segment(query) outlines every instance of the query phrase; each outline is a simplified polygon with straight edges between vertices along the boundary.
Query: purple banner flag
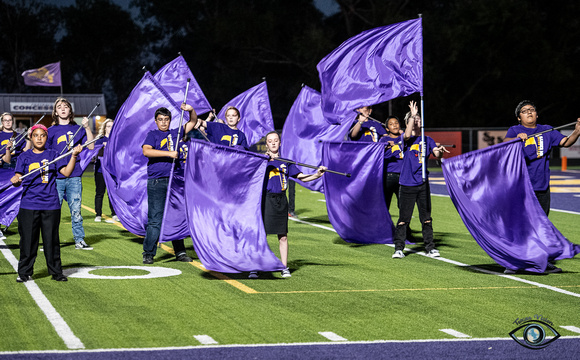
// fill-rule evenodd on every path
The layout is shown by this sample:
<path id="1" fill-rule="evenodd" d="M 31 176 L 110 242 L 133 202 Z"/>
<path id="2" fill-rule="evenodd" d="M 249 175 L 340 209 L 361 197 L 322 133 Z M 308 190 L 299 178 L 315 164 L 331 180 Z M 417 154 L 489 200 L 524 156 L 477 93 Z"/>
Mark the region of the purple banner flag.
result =
<path id="1" fill-rule="evenodd" d="M 264 156 L 230 147 L 194 140 L 188 143 L 190 153 L 196 155 L 188 156 L 185 171 L 185 180 L 187 184 L 186 202 L 188 222 L 196 253 L 203 264 L 208 270 L 229 273 L 235 273 L 249 271 L 276 271 L 284 269 L 282 262 L 273 254 L 268 245 L 261 210 L 261 205 L 267 160 Z"/>
<path id="2" fill-rule="evenodd" d="M 225 121 L 225 113 L 228 106 L 234 106 L 240 111 L 241 119 L 237 126 L 245 135 L 250 146 L 256 143 L 269 132 L 275 130 L 270 105 L 266 82 L 265 81 L 248 90 L 229 101 L 221 110 L 218 115 L 219 118 Z"/>
<path id="3" fill-rule="evenodd" d="M 369 30 L 347 40 L 318 63 L 317 67 L 322 87 L 322 110 L 327 121 L 331 123 L 340 123 L 347 117 L 343 115 L 363 106 L 378 104 L 402 96 L 406 96 L 416 92 L 423 94 L 423 72 L 422 23 L 420 18 Z"/>
<path id="4" fill-rule="evenodd" d="M 22 186 L 14 187 L 10 181 L 15 173 L 13 169 L 6 169 L 0 168 L 0 225 L 9 226 L 17 216 L 19 209 L 22 192 Z"/>
<path id="5" fill-rule="evenodd" d="M 321 141 L 342 141 L 349 130 L 350 122 L 345 122 L 341 125 L 329 125 L 322 114 L 320 93 L 307 86 L 304 86 L 295 101 L 285 121 L 281 137 L 281 157 L 299 162 L 317 166 L 326 165 L 322 163 L 322 145 Z M 307 183 L 297 180 L 295 181 L 299 183 L 310 190 L 323 192 L 323 178 L 318 179 Z M 302 167 L 298 166 L 302 171 Z"/>
<path id="6" fill-rule="evenodd" d="M 166 107 L 171 111 L 172 115 L 171 129 L 178 127 L 181 111 L 175 104 L 171 98 L 155 80 L 148 71 L 131 93 L 117 114 L 103 157 L 103 174 L 107 187 L 109 197 L 121 222 L 126 229 L 137 235 L 145 235 L 148 208 L 147 201 L 147 165 L 148 159 L 143 155 L 142 146 L 148 132 L 157 128 L 154 118 L 155 111 L 160 107 Z M 176 217 L 184 218 L 184 214 L 165 213 L 165 219 L 170 219 Z M 165 230 L 170 234 L 179 233 L 182 229 L 173 229 L 168 225 Z M 175 239 L 163 234 L 166 241 Z M 168 206 L 169 209 L 181 208 L 178 206 Z"/>
<path id="7" fill-rule="evenodd" d="M 546 269 L 548 262 L 573 257 L 580 252 L 580 246 L 569 242 L 550 221 L 542 209 L 534 193 L 526 166 L 523 151 L 523 143 L 519 139 L 443 160 L 443 172 L 450 196 L 468 230 L 476 241 L 489 256 L 500 265 L 508 269 L 543 273 Z"/>
<path id="8" fill-rule="evenodd" d="M 184 98 L 187 79 L 191 79 L 188 91 L 187 103 L 193 106 L 197 114 L 202 114 L 211 111 L 212 108 L 192 73 L 187 64 L 184 58 L 180 55 L 175 59 L 165 65 L 155 73 L 154 78 L 165 90 L 169 94 L 176 104 L 181 104 Z"/>
<path id="9" fill-rule="evenodd" d="M 48 64 L 40 68 L 28 70 L 25 71 L 21 74 L 23 77 L 25 85 L 32 86 L 61 86 L 62 84 L 61 79 L 60 62 Z"/>
<path id="10" fill-rule="evenodd" d="M 382 181 L 383 173 L 383 163 L 385 144 L 368 142 L 345 142 L 339 143 L 325 142 L 323 148 L 323 162 L 327 167 L 336 171 L 352 173 L 350 178 L 326 172 L 323 177 L 328 216 L 332 225 L 342 239 L 348 242 L 368 244 L 375 243 L 393 243 L 394 231 L 394 226 L 387 208 L 384 196 Z"/>
<path id="11" fill-rule="evenodd" d="M 95 145 L 93 150 L 86 148 L 82 150 L 77 161 L 83 172 L 84 174 L 84 172 L 91 162 L 93 158 L 95 158 L 99 152 L 103 147 L 103 144 L 98 144 L 100 145 Z"/>

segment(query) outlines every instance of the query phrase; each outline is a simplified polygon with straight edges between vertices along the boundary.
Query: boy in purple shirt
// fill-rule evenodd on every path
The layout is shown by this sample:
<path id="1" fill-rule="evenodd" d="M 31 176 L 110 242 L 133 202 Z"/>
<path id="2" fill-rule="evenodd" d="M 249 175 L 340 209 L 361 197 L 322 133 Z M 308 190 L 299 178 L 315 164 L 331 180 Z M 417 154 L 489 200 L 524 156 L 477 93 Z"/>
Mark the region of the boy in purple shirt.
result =
<path id="1" fill-rule="evenodd" d="M 205 120 L 199 119 L 195 127 L 196 129 L 201 128 L 200 131 L 204 129 L 210 142 L 227 146 L 240 146 L 247 150 L 249 146 L 247 142 L 245 134 L 237 128 L 237 125 L 241 119 L 239 110 L 233 106 L 229 106 L 227 109 L 225 114 L 226 118 L 226 124 L 219 122 L 212 122 Z"/>
<path id="2" fill-rule="evenodd" d="M 148 176 L 147 185 L 148 207 L 148 221 L 146 229 L 146 235 L 143 242 L 143 264 L 153 264 L 160 233 L 166 199 L 167 189 L 173 160 L 179 158 L 177 139 L 178 128 L 170 130 L 170 125 L 172 114 L 167 108 L 161 107 L 155 111 L 155 121 L 158 129 L 149 132 L 142 146 L 144 156 L 148 158 L 147 172 Z M 194 261 L 186 253 L 184 240 L 174 240 L 172 242 L 177 261 L 188 262 Z M 185 103 L 181 105 L 181 109 L 190 113 L 190 119 L 185 125 L 181 135 L 185 134 L 192 130 L 197 121 L 197 114 L 192 106 Z"/>
<path id="3" fill-rule="evenodd" d="M 54 149 L 59 155 L 68 151 L 74 146 L 83 144 L 87 141 L 93 140 L 93 134 L 89 126 L 89 120 L 85 117 L 82 121 L 82 129 L 74 120 L 74 114 L 70 102 L 63 98 L 58 98 L 55 102 L 52 115 L 53 119 L 53 124 L 48 130 L 47 149 Z M 85 242 L 85 232 L 83 226 L 83 219 L 81 214 L 82 192 L 82 175 L 83 171 L 80 165 L 75 167 L 70 177 L 66 177 L 59 173 L 57 175 L 56 185 L 61 206 L 65 195 L 70 209 L 72 230 L 75 243 L 75 249 L 90 250 L 94 249 Z M 94 144 L 89 144 L 88 149 L 94 149 Z"/>
<path id="4" fill-rule="evenodd" d="M 350 139 L 355 141 L 374 142 L 378 142 L 382 137 L 386 135 L 386 132 L 381 123 L 369 119 L 372 109 L 370 106 L 365 106 L 356 110 L 359 114 L 356 119 L 356 123 L 352 127 L 349 133 Z"/>
<path id="5" fill-rule="evenodd" d="M 580 117 L 577 121 L 575 129 L 571 135 L 567 137 L 562 134 L 558 131 L 550 131 L 537 136 L 529 137 L 530 135 L 553 128 L 548 125 L 543 125 L 537 124 L 537 120 L 538 116 L 535 104 L 529 100 L 525 100 L 520 102 L 516 108 L 515 114 L 520 124 L 509 128 L 504 141 L 508 141 L 518 137 L 524 141 L 524 152 L 527 168 L 534 191 L 543 210 L 548 216 L 550 207 L 550 191 L 549 182 L 550 176 L 549 161 L 551 149 L 555 147 L 570 147 L 576 142 L 580 134 Z"/>
<path id="6" fill-rule="evenodd" d="M 422 166 L 423 158 L 420 133 L 421 121 L 416 103 L 412 101 L 409 106 L 411 110 L 404 119 L 407 125 L 404 135 L 404 158 L 399 181 L 400 185 L 399 204 L 399 218 L 397 222 L 394 240 L 395 246 L 395 252 L 391 258 L 405 258 L 403 253 L 408 225 L 411 219 L 415 203 L 417 203 L 422 229 L 423 238 L 426 254 L 431 257 L 440 257 L 439 251 L 435 249 L 432 226 L 430 192 L 428 178 L 423 183 L 422 174 Z M 432 138 L 425 136 L 425 146 L 422 147 L 428 151 L 425 157 L 425 162 L 431 154 L 440 159 L 444 152 L 449 152 L 442 146 L 437 146 Z"/>
<path id="7" fill-rule="evenodd" d="M 23 186 L 23 191 L 18 218 L 20 257 L 18 265 L 18 276 L 16 281 L 21 283 L 32 280 L 33 268 L 37 254 L 39 243 L 39 235 L 42 234 L 45 255 L 48 271 L 54 281 L 67 281 L 67 277 L 62 272 L 62 266 L 60 256 L 59 230 L 61 206 L 56 186 L 56 180 L 57 172 L 66 177 L 71 174 L 75 166 L 77 156 L 82 149 L 78 144 L 73 150 L 72 156 L 62 159 L 23 179 L 20 177 L 47 164 L 60 155 L 54 150 L 45 148 L 48 130 L 42 125 L 36 125 L 31 128 L 30 135 L 33 149 L 24 153 L 18 158 L 14 177 L 10 180 L 14 186 Z M 10 155 L 4 155 L 5 161 L 10 162 Z"/>

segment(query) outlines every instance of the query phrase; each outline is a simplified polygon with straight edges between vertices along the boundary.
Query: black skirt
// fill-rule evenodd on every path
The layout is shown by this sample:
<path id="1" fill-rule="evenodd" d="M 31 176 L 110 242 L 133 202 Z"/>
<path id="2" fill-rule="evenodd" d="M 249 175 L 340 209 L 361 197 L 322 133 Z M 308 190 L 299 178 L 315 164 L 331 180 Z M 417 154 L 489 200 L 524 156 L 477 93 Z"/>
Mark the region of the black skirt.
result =
<path id="1" fill-rule="evenodd" d="M 265 198 L 264 217 L 263 215 L 265 228 L 267 234 L 288 234 L 288 203 L 285 193 L 267 193 Z"/>

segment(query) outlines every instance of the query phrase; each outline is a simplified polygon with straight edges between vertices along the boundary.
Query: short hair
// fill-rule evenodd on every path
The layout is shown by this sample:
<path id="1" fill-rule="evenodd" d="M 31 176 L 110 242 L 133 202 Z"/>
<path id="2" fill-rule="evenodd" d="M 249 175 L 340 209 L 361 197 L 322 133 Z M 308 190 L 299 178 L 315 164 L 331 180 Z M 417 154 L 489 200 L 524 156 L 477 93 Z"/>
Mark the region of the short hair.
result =
<path id="1" fill-rule="evenodd" d="M 398 121 L 399 125 L 401 124 L 400 120 L 397 116 L 393 115 L 389 115 L 386 120 L 385 123 L 385 125 L 386 127 L 390 119 L 396 119 Z"/>
<path id="2" fill-rule="evenodd" d="M 271 131 L 267 133 L 265 137 L 267 140 L 267 138 L 270 134 L 274 134 L 278 135 L 278 137 L 281 141 L 281 137 L 280 134 L 276 131 Z"/>
<path id="3" fill-rule="evenodd" d="M 240 111 L 235 107 L 233 106 L 229 106 L 226 108 L 226 112 L 225 110 L 224 115 L 230 110 L 235 110 L 239 118 L 240 117 L 241 117 Z"/>
<path id="4" fill-rule="evenodd" d="M 530 105 L 534 107 L 535 110 L 536 108 L 536 107 L 534 103 L 532 101 L 528 100 L 522 100 L 517 106 L 515 110 L 515 114 L 516 118 L 518 118 L 522 108 L 527 105 Z"/>
<path id="5" fill-rule="evenodd" d="M 77 123 L 74 120 L 74 114 L 73 109 L 71 104 L 66 98 L 60 97 L 55 100 L 53 107 L 52 117 L 53 119 L 52 125 L 57 125 L 58 123 L 59 118 L 57 112 L 57 105 L 62 102 L 66 104 L 69 108 L 70 112 L 68 120 L 69 120 L 69 124 L 73 125 Z"/>
<path id="6" fill-rule="evenodd" d="M 155 118 L 155 121 L 158 115 L 168 116 L 171 121 L 172 115 L 172 114 L 168 109 L 164 107 L 159 107 L 155 112 L 154 120 Z"/>

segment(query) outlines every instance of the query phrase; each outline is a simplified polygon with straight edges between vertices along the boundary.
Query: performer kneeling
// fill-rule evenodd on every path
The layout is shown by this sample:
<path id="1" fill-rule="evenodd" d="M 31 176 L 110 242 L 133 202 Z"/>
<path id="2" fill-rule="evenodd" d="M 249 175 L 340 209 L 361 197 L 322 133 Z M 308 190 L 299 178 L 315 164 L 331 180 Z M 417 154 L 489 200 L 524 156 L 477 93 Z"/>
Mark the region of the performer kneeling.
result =
<path id="1" fill-rule="evenodd" d="M 287 238 L 288 228 L 288 204 L 285 191 L 288 186 L 288 176 L 302 181 L 307 182 L 320 178 L 327 168 L 321 165 L 314 174 L 308 175 L 303 174 L 295 165 L 278 160 L 280 147 L 280 137 L 277 132 L 273 131 L 266 135 L 267 155 L 271 157 L 266 170 L 267 182 L 263 216 L 265 228 L 267 234 L 277 234 L 279 240 L 280 258 L 285 268 L 281 272 L 281 276 L 286 278 L 292 276 L 287 264 L 288 252 L 288 242 Z M 248 278 L 258 278 L 258 271 L 252 271 Z"/>
<path id="2" fill-rule="evenodd" d="M 48 271 L 56 281 L 67 281 L 67 277 L 62 272 L 62 267 L 60 255 L 59 230 L 61 207 L 56 184 L 57 170 L 65 177 L 69 177 L 74 170 L 77 156 L 83 148 L 78 144 L 73 150 L 72 156 L 68 159 L 64 158 L 42 169 L 35 174 L 21 180 L 23 175 L 50 162 L 60 155 L 56 150 L 44 148 L 47 142 L 48 130 L 44 125 L 36 125 L 31 128 L 29 135 L 32 142 L 33 150 L 22 153 L 18 158 L 15 170 L 15 174 L 11 181 L 14 186 L 23 185 L 24 189 L 18 216 L 18 226 L 20 237 L 20 259 L 18 265 L 18 276 L 16 281 L 20 283 L 32 280 L 33 269 L 38 249 L 40 232 L 42 232 L 44 250 Z M 11 159 L 5 155 L 5 161 L 9 163 Z"/>

